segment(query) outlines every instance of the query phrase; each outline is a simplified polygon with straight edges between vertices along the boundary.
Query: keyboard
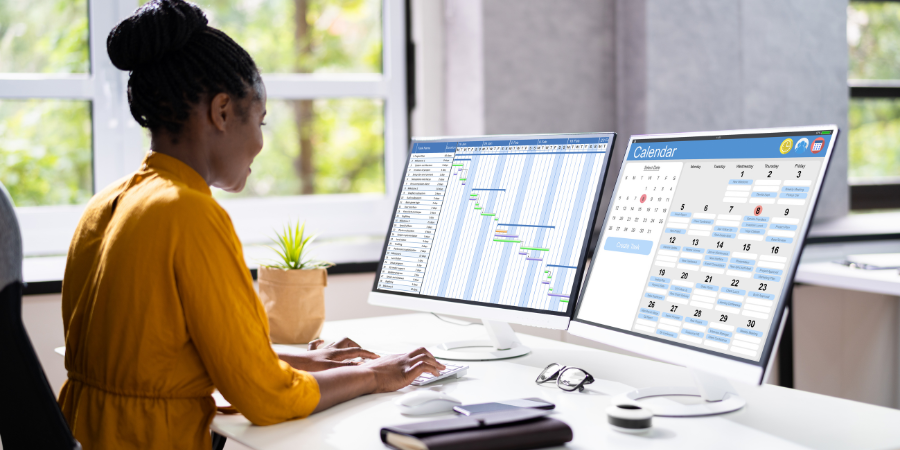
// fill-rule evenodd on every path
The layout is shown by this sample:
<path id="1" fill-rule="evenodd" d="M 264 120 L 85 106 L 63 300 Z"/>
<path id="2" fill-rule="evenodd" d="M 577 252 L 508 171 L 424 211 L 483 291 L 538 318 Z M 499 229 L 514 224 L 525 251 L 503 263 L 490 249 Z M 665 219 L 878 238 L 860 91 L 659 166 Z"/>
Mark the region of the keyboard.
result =
<path id="1" fill-rule="evenodd" d="M 443 363 L 446 368 L 440 372 L 440 376 L 435 376 L 427 372 L 422 374 L 413 381 L 410 385 L 417 386 L 422 386 L 441 380 L 453 377 L 458 378 L 464 377 L 467 373 L 468 366 Z M 356 357 L 347 361 L 365 363 L 372 360 L 367 358 Z"/>
<path id="2" fill-rule="evenodd" d="M 457 378 L 461 378 L 466 375 L 468 366 L 452 365 L 454 364 L 443 363 L 447 368 L 441 371 L 439 376 L 435 376 L 430 373 L 423 373 L 412 382 L 411 385 L 416 386 L 420 386 L 444 379 L 453 377 Z"/>

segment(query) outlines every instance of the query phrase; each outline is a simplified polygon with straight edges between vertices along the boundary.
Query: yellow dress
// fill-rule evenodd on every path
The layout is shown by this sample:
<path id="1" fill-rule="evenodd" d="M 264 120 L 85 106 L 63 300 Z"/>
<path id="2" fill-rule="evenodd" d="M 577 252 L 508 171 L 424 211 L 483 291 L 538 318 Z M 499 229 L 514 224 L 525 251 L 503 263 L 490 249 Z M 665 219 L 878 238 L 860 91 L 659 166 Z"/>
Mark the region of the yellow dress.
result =
<path id="1" fill-rule="evenodd" d="M 209 426 L 217 410 L 211 394 L 215 388 L 255 425 L 266 425 L 309 416 L 320 400 L 318 384 L 310 374 L 296 370 L 278 359 L 270 346 L 267 316 L 255 292 L 231 219 L 213 198 L 203 178 L 186 164 L 161 153 L 149 153 L 139 171 L 103 190 L 91 199 L 70 246 L 63 286 L 62 311 L 65 329 L 68 380 L 61 390 L 59 402 L 72 430 L 85 449 L 211 449 Z"/>

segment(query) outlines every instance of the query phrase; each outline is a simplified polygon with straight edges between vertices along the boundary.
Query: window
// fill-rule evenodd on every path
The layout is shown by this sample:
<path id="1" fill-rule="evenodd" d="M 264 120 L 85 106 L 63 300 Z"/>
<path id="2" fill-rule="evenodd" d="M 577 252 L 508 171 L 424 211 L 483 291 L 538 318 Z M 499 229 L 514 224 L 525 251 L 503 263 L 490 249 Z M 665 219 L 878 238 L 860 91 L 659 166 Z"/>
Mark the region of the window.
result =
<path id="1" fill-rule="evenodd" d="M 233 195 L 214 189 L 214 195 L 229 213 L 245 246 L 267 243 L 273 229 L 290 220 L 301 219 L 328 244 L 321 257 L 339 262 L 377 260 L 408 149 L 404 7 L 400 0 L 198 0 L 214 27 L 222 29 L 250 52 L 262 72 L 268 93 L 268 111 L 264 150 L 256 159 L 245 191 Z M 149 146 L 149 135 L 131 119 L 125 92 L 128 75 L 112 67 L 104 47 L 109 30 L 146 0 L 0 0 L 0 179 L 13 195 L 23 233 L 26 256 L 64 255 L 87 200 L 98 190 L 135 170 Z"/>
<path id="2" fill-rule="evenodd" d="M 849 178 L 851 186 L 851 208 L 856 210 L 894 208 L 900 207 L 900 1 L 852 1 L 848 7 L 847 20 L 847 35 L 849 54 L 848 82 L 850 87 L 849 129 Z"/>

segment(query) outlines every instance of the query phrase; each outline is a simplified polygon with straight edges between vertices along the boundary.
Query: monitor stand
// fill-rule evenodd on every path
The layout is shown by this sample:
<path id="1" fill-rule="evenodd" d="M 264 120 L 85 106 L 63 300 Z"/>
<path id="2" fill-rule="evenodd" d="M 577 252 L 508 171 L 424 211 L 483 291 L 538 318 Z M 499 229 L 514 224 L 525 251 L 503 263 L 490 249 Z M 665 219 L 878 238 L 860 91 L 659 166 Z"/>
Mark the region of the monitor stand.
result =
<path id="1" fill-rule="evenodd" d="M 695 386 L 655 387 L 634 390 L 620 394 L 611 400 L 613 404 L 633 404 L 639 400 L 644 398 L 664 396 L 689 396 L 700 397 L 703 401 L 697 404 L 683 404 L 675 401 L 654 403 L 649 409 L 657 416 L 672 417 L 685 417 L 714 415 L 732 412 L 740 409 L 746 404 L 745 400 L 738 395 L 727 379 L 688 368 L 695 381 Z"/>
<path id="2" fill-rule="evenodd" d="M 436 358 L 465 361 L 484 361 L 506 359 L 525 355 L 530 353 L 530 349 L 521 344 L 509 323 L 486 320 L 482 320 L 490 340 L 471 340 L 447 342 L 428 349 Z M 488 348 L 481 351 L 465 351 L 473 348 Z"/>

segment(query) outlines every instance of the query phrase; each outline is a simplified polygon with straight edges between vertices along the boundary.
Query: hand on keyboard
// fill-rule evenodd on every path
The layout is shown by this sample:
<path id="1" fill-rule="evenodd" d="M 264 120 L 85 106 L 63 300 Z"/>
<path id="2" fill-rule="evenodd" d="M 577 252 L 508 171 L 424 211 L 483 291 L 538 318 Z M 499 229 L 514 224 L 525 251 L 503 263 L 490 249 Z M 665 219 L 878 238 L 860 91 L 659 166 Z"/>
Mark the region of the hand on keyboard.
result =
<path id="1" fill-rule="evenodd" d="M 309 351 L 286 354 L 278 354 L 279 358 L 289 363 L 292 367 L 309 372 L 316 372 L 338 367 L 359 365 L 359 362 L 352 362 L 353 359 L 370 358 L 378 358 L 378 354 L 359 348 L 358 344 L 348 338 L 344 338 L 336 342 L 325 346 L 320 345 L 325 341 L 316 340 L 309 343 Z"/>
<path id="2" fill-rule="evenodd" d="M 440 371 L 440 375 L 436 376 L 428 372 L 423 373 L 410 383 L 414 386 L 419 386 L 432 383 L 433 382 L 447 378 L 456 377 L 460 378 L 466 374 L 468 366 L 449 364 L 444 364 L 446 368 Z M 373 359 L 361 357 L 357 357 L 346 361 L 361 364 L 365 364 L 373 360 Z M 379 354 L 378 357 L 383 357 L 384 355 Z"/>
<path id="3" fill-rule="evenodd" d="M 467 373 L 468 366 L 456 365 L 447 363 L 445 369 L 441 371 L 439 376 L 435 376 L 428 372 L 424 373 L 415 379 L 411 384 L 414 386 L 419 386 L 431 383 L 440 380 L 453 377 L 460 378 Z"/>
<path id="4" fill-rule="evenodd" d="M 435 377 L 439 377 L 442 371 L 448 368 L 439 362 L 423 347 L 406 354 L 385 355 L 379 358 L 363 363 L 361 367 L 369 368 L 374 372 L 376 383 L 375 393 L 391 392 L 407 386 L 415 382 L 418 377 L 426 373 Z"/>

